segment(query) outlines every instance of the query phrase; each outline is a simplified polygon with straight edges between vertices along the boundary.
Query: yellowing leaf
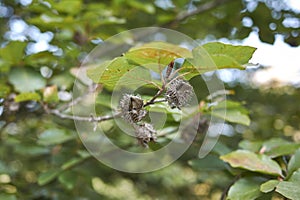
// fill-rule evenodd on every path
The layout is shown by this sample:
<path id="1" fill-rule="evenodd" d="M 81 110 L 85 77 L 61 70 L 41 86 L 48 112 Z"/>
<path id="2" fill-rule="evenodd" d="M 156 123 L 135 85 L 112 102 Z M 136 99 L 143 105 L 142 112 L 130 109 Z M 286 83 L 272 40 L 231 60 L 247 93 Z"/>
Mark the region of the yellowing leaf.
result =
<path id="1" fill-rule="evenodd" d="M 151 42 L 138 47 L 135 47 L 129 50 L 124 56 L 131 61 L 135 63 L 143 66 L 147 68 L 151 68 L 154 71 L 158 72 L 159 68 L 157 64 L 161 64 L 162 66 L 160 67 L 164 67 L 167 65 L 172 61 L 177 58 L 185 58 L 192 57 L 192 53 L 187 49 L 176 45 L 164 42 Z"/>
<path id="2" fill-rule="evenodd" d="M 224 155 L 220 157 L 223 161 L 228 162 L 232 167 L 236 168 L 240 168 L 255 172 L 272 175 L 278 176 L 282 176 L 282 174 L 280 166 L 274 161 L 270 158 L 264 155 L 255 154 L 255 153 L 245 150 L 238 150 L 225 155 Z"/>

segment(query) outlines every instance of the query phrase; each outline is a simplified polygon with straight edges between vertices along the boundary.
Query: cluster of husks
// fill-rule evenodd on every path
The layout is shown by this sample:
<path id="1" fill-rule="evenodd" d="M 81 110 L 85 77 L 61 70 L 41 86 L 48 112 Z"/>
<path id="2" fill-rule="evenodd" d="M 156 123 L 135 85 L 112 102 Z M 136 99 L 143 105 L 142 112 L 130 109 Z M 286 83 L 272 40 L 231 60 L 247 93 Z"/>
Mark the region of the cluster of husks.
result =
<path id="1" fill-rule="evenodd" d="M 156 131 L 152 125 L 148 123 L 144 123 L 140 125 L 134 125 L 136 137 L 138 141 L 138 143 L 144 147 L 148 147 L 148 143 L 151 141 L 156 141 Z"/>
<path id="2" fill-rule="evenodd" d="M 140 98 L 142 97 L 126 94 L 125 94 L 120 101 L 120 106 L 123 119 L 132 124 L 140 121 L 146 116 L 147 112 L 143 107 L 144 104 L 142 99 Z"/>
<path id="3" fill-rule="evenodd" d="M 151 141 L 155 141 L 156 137 L 156 132 L 152 125 L 148 123 L 145 123 L 137 124 L 146 116 L 147 112 L 144 108 L 144 104 L 142 99 L 141 98 L 141 97 L 128 94 L 125 94 L 120 101 L 121 114 L 123 119 L 133 125 L 133 126 L 135 130 L 135 134 L 139 144 L 145 147 L 148 147 L 148 143 Z"/>
<path id="4" fill-rule="evenodd" d="M 142 122 L 140 121 L 146 116 L 147 112 L 144 108 L 144 103 L 140 96 L 131 95 L 129 94 L 125 94 L 120 101 L 120 105 L 121 113 L 122 118 L 133 126 L 135 130 L 135 134 L 139 144 L 145 147 L 148 147 L 148 142 L 156 140 L 156 131 L 152 125 L 148 123 Z M 182 107 L 187 105 L 191 98 L 193 93 L 193 89 L 191 85 L 186 81 L 182 79 L 173 79 L 168 83 L 166 91 L 165 97 L 168 103 L 171 108 L 176 108 L 181 109 Z"/>
<path id="5" fill-rule="evenodd" d="M 166 99 L 167 100 L 169 105 L 172 109 L 175 108 L 181 109 L 181 107 L 185 106 L 190 100 L 192 96 L 193 92 L 193 88 L 187 81 L 180 79 L 173 79 L 169 84 L 165 95 Z"/>

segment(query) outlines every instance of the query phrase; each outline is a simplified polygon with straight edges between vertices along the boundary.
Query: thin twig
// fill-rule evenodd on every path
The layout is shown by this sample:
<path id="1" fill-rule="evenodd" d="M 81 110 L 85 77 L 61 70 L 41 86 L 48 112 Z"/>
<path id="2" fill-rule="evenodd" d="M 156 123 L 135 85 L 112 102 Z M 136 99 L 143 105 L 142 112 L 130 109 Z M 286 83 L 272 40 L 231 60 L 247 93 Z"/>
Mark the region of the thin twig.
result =
<path id="1" fill-rule="evenodd" d="M 172 27 L 179 23 L 179 22 L 183 21 L 188 18 L 192 16 L 200 14 L 215 8 L 216 7 L 221 5 L 231 0 L 216 0 L 214 1 L 210 1 L 197 7 L 195 10 L 190 11 L 186 11 L 178 14 L 175 19 L 170 22 L 166 23 L 168 24 L 163 25 L 163 27 Z"/>
<path id="2" fill-rule="evenodd" d="M 65 114 L 56 109 L 46 109 L 47 113 L 52 114 L 59 117 L 63 119 L 70 119 L 79 121 L 96 122 L 100 122 L 113 119 L 113 118 L 118 117 L 119 117 L 121 113 L 119 112 L 117 112 L 111 115 L 97 116 L 98 117 L 92 116 L 87 117 L 83 116 L 77 116 L 73 115 Z"/>
<path id="3" fill-rule="evenodd" d="M 92 93 L 94 93 L 98 88 L 99 90 L 99 84 L 92 84 L 91 86 L 90 84 L 88 91 L 84 94 L 74 99 L 70 102 L 63 105 L 58 108 L 59 111 L 63 111 L 77 104 L 81 101 L 87 96 Z"/>
<path id="4" fill-rule="evenodd" d="M 164 84 L 160 90 L 158 90 L 158 91 L 152 98 L 152 99 L 145 103 L 143 107 L 145 107 L 149 105 L 154 104 L 156 99 L 157 98 L 163 93 L 165 89 L 165 85 Z"/>

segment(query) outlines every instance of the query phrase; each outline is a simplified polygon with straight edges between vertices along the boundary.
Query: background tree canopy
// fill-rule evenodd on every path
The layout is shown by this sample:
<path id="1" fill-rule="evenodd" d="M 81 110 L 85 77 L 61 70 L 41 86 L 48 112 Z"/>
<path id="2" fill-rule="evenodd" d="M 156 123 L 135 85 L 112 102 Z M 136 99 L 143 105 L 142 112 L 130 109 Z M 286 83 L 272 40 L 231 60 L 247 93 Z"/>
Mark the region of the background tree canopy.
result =
<path id="1" fill-rule="evenodd" d="M 142 27 L 152 26 L 169 28 L 185 34 L 197 40 L 213 56 L 213 51 L 220 43 L 206 43 L 222 38 L 239 41 L 248 37 L 251 32 L 258 33 L 260 40 L 272 44 L 278 34 L 283 35 L 285 42 L 292 46 L 300 46 L 300 12 L 289 6 L 288 1 L 276 0 L 197 0 L 187 1 L 157 0 L 153 1 L 125 0 L 98 1 L 93 0 L 2 0 L 0 4 L 0 30 L 1 34 L 0 65 L 0 200 L 25 199 L 183 199 L 299 199 L 300 175 L 300 109 L 298 103 L 300 99 L 299 87 L 295 85 L 278 86 L 275 82 L 263 86 L 252 83 L 250 78 L 258 69 L 246 69 L 243 76 L 230 81 L 226 85 L 228 113 L 223 133 L 213 151 L 202 160 L 197 157 L 210 114 L 208 92 L 205 83 L 199 74 L 188 81 L 198 91 L 196 95 L 203 106 L 197 135 L 191 147 L 174 164 L 155 172 L 140 174 L 125 173 L 114 170 L 102 164 L 88 153 L 77 134 L 70 112 L 72 96 L 72 89 L 77 71 L 86 55 L 95 47 L 107 38 L 126 30 Z M 225 67 L 219 67 L 226 61 L 214 59 L 218 68 L 244 68 L 255 49 L 244 47 L 235 47 L 224 45 L 234 62 Z M 110 139 L 120 146 L 135 151 L 141 151 L 135 140 L 126 138 L 113 125 L 105 124 L 112 135 Z M 97 100 L 97 111 L 106 114 L 110 109 L 108 105 L 111 92 L 104 81 L 93 90 L 104 90 L 104 96 Z M 165 135 L 156 143 L 149 142 L 149 150 L 156 150 L 168 143 L 171 138 Z M 140 57 L 129 51 L 117 61 L 132 60 L 138 63 Z M 167 128 L 176 127 L 176 114 L 169 110 Z M 144 97 L 155 94 L 155 88 L 149 87 Z M 240 57 L 235 52 L 236 48 L 247 57 L 240 62 Z M 214 109 L 223 109 L 221 100 Z M 92 68 L 90 75 L 97 73 L 97 68 Z M 238 69 L 227 71 L 240 74 Z"/>

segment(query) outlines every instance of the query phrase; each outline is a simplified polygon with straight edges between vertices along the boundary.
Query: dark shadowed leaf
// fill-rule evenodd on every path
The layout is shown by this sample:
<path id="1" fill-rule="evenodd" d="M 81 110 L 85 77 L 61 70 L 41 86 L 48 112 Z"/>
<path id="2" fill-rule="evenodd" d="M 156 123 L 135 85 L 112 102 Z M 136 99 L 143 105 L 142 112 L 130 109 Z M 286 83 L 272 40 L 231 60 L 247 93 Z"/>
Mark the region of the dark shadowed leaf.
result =
<path id="1" fill-rule="evenodd" d="M 191 167 L 192 165 L 192 168 L 202 171 L 200 170 L 222 170 L 226 169 L 226 167 L 225 163 L 221 160 L 220 160 L 218 156 L 213 155 L 209 155 L 204 158 L 200 159 L 191 160 L 188 162 Z"/>

